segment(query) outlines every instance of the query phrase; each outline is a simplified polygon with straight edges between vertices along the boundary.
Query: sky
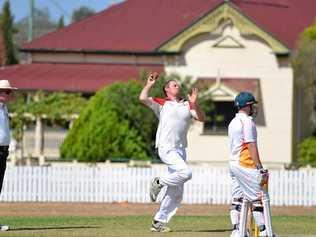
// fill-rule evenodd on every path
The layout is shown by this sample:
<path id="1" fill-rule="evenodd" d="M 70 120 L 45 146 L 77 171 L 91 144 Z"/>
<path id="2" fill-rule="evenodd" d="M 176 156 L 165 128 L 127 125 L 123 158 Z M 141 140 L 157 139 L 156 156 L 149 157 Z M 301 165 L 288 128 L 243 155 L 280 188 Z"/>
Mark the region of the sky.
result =
<path id="1" fill-rule="evenodd" d="M 65 24 L 69 24 L 73 10 L 78 8 L 83 5 L 95 10 L 97 12 L 106 9 L 110 5 L 116 2 L 120 2 L 122 0 L 34 0 L 34 6 L 40 9 L 48 7 L 51 19 L 56 22 L 62 15 L 64 16 Z M 14 21 L 16 22 L 20 20 L 28 15 L 29 7 L 29 0 L 10 0 L 11 12 L 14 16 Z M 5 0 L 0 0 L 0 4 L 1 10 Z"/>

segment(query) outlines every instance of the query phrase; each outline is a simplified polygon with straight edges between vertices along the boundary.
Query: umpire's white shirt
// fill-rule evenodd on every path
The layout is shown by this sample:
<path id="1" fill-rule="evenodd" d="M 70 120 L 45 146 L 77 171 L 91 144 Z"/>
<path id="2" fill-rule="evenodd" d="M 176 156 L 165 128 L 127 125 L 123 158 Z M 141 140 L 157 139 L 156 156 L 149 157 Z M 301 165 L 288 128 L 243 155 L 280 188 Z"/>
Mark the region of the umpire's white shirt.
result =
<path id="1" fill-rule="evenodd" d="M 9 146 L 10 142 L 10 133 L 9 122 L 8 111 L 6 105 L 2 103 L 0 103 L 0 146 Z"/>
<path id="2" fill-rule="evenodd" d="M 175 147 L 173 148 L 187 148 L 187 134 L 190 123 L 191 118 L 194 117 L 196 118 L 196 113 L 191 107 L 188 101 L 175 101 L 167 99 L 155 98 L 150 98 L 146 102 L 147 106 L 151 108 L 155 113 L 159 120 L 159 123 L 156 136 L 156 148 L 165 146 L 170 148 Z"/>

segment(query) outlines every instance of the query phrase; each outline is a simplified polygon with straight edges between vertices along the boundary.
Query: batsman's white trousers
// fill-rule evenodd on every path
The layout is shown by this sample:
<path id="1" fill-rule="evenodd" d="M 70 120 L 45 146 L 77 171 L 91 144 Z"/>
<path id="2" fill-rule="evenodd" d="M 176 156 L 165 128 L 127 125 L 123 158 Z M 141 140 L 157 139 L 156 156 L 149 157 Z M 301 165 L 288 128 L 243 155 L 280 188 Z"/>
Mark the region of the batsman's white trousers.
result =
<path id="1" fill-rule="evenodd" d="M 160 179 L 163 184 L 167 186 L 165 193 L 161 201 L 160 207 L 154 218 L 155 220 L 160 221 L 164 223 L 168 223 L 179 207 L 183 197 L 183 189 L 184 183 L 192 178 L 192 172 L 186 163 L 186 153 L 185 148 L 177 148 L 159 147 L 158 151 L 161 161 L 168 166 L 168 174 Z"/>
<path id="2" fill-rule="evenodd" d="M 240 194 L 239 186 L 243 194 L 243 197 L 250 201 L 262 200 L 263 201 L 269 201 L 269 195 L 267 191 L 260 184 L 262 180 L 262 175 L 261 175 L 259 170 L 255 169 L 247 168 L 241 166 L 237 164 L 231 163 L 230 166 L 230 174 L 232 178 L 233 182 L 233 188 L 232 193 L 233 197 L 238 197 Z"/>
<path id="3" fill-rule="evenodd" d="M 243 197 L 243 193 L 235 176 L 233 172 L 230 169 L 229 174 L 230 172 L 231 182 L 231 188 L 232 186 L 231 192 L 232 190 L 231 197 L 232 195 L 232 200 L 241 198 Z"/>
<path id="4" fill-rule="evenodd" d="M 237 200 L 244 197 L 245 196 L 241 187 L 239 183 L 241 181 L 250 183 L 247 179 L 247 181 L 245 180 L 243 175 L 240 175 L 239 182 L 238 180 L 233 172 L 234 168 L 230 168 L 230 175 L 232 183 L 231 182 L 232 188 L 232 204 L 239 205 L 243 204 L 238 201 L 235 200 Z M 234 209 L 230 211 L 230 213 L 231 221 L 232 225 L 239 225 L 240 219 L 240 213 L 241 212 Z M 264 224 L 264 217 L 262 212 L 254 211 L 253 214 L 254 218 L 256 222 L 259 226 Z M 243 171 L 247 173 L 247 177 L 252 180 L 256 182 L 258 173 L 257 169 L 254 173 L 250 168 L 250 172 L 247 169 Z M 240 172 L 239 167 L 236 167 L 235 173 L 238 172 L 236 173 L 242 174 L 241 170 Z M 250 188 L 245 189 L 245 191 L 249 194 L 247 199 L 251 198 L 249 196 L 250 191 L 246 191 Z M 256 187 L 258 185 L 251 185 Z M 259 195 L 257 199 L 261 196 Z M 249 177 L 254 176 L 251 178 Z"/>

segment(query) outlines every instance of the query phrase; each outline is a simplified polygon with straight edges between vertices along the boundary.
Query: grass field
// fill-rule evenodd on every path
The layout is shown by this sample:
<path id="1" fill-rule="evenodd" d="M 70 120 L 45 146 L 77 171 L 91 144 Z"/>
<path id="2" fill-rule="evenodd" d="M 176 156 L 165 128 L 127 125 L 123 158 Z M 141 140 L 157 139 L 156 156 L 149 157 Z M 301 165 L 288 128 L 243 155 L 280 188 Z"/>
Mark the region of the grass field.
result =
<path id="1" fill-rule="evenodd" d="M 184 237 L 189 236 L 199 237 L 206 236 L 229 236 L 230 232 L 229 216 L 225 215 L 210 215 L 208 216 L 176 216 L 169 225 L 174 231 L 170 233 L 149 233 L 149 228 L 151 220 L 151 216 L 120 216 L 96 217 L 78 216 L 74 217 L 68 216 L 57 216 L 47 217 L 43 216 L 32 217 L 23 216 L 1 217 L 1 223 L 10 223 L 12 231 L 0 233 L 0 236 L 15 236 L 24 237 L 28 236 L 45 237 L 69 237 L 73 236 L 84 237 L 136 237 L 155 236 L 159 235 L 166 236 Z M 273 216 L 273 223 L 275 231 L 279 236 L 316 236 L 316 215 L 307 215 L 305 216 Z"/>

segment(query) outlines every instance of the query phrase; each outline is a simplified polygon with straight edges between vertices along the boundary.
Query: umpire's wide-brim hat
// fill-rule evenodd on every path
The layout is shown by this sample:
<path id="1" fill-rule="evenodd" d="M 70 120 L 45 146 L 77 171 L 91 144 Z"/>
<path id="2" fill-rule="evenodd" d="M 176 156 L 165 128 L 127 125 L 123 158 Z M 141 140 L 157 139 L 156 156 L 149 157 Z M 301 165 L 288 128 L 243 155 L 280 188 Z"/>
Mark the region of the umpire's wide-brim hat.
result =
<path id="1" fill-rule="evenodd" d="M 13 87 L 11 86 L 8 80 L 0 80 L 0 90 L 16 90 L 19 88 Z"/>

